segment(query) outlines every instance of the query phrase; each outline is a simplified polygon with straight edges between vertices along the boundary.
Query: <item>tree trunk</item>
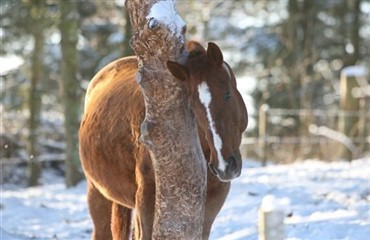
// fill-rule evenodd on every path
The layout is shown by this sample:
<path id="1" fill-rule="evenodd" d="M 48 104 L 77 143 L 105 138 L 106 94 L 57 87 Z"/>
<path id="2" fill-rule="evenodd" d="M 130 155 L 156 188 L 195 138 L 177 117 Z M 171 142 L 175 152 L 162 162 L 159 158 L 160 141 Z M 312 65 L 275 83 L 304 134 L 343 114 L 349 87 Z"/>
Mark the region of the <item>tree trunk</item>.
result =
<path id="1" fill-rule="evenodd" d="M 185 43 L 184 34 L 185 24 L 177 13 L 174 1 L 142 0 L 127 0 L 126 4 L 130 17 L 133 29 L 132 46 L 139 60 L 138 82 L 144 95 L 146 110 L 146 115 L 141 127 L 141 140 L 149 151 L 153 162 L 156 182 L 156 199 L 152 239 L 201 239 L 203 222 L 206 181 L 206 169 L 205 160 L 200 146 L 196 123 L 192 112 L 188 105 L 187 95 L 183 84 L 172 76 L 167 69 L 166 64 L 167 60 L 183 61 Z"/>
<path id="2" fill-rule="evenodd" d="M 80 84 L 77 76 L 78 72 L 78 52 L 76 47 L 78 39 L 78 15 L 76 1 L 60 1 L 61 17 L 61 21 L 60 25 L 61 37 L 62 65 L 62 74 L 61 72 L 63 95 L 63 102 L 65 121 L 66 160 L 66 171 L 65 182 L 68 188 L 75 185 L 84 178 L 83 176 L 79 159 L 78 144 L 78 136 L 79 120 L 81 100 L 81 95 Z"/>
<path id="3" fill-rule="evenodd" d="M 302 60 L 297 67 L 300 71 L 300 87 L 301 87 L 299 103 L 300 103 L 300 108 L 309 110 L 312 109 L 312 101 L 313 89 L 310 87 L 313 81 L 314 72 L 313 67 L 316 61 L 315 50 L 315 44 L 314 40 L 315 36 L 316 12 L 318 8 L 317 7 L 318 2 L 311 0 L 304 0 L 301 12 L 302 15 L 300 27 L 303 33 L 302 44 Z M 306 115 L 299 116 L 299 131 L 301 137 L 306 137 L 309 133 L 308 129 L 309 125 L 313 120 L 312 110 L 310 113 Z M 312 145 L 305 143 L 301 143 L 301 155 L 303 159 L 310 158 L 316 151 Z"/>
<path id="4" fill-rule="evenodd" d="M 343 66 L 345 67 L 355 65 L 357 61 L 361 58 L 361 54 L 360 50 L 361 46 L 361 38 L 360 34 L 361 24 L 361 0 L 354 0 L 352 1 L 343 1 L 341 5 L 341 9 L 340 13 L 342 14 L 340 28 L 341 26 L 341 32 L 343 39 L 343 47 L 345 53 L 343 57 Z M 351 48 L 347 49 L 348 44 L 352 45 L 352 51 Z"/>
<path id="5" fill-rule="evenodd" d="M 126 20 L 124 32 L 123 50 L 123 56 L 129 56 L 134 55 L 134 53 L 131 47 L 130 42 L 130 38 L 132 34 L 132 27 L 131 25 L 129 13 L 126 10 L 125 13 L 125 20 Z"/>
<path id="6" fill-rule="evenodd" d="M 353 44 L 353 52 L 350 59 L 349 65 L 355 65 L 356 63 L 360 58 L 360 49 L 361 39 L 360 35 L 361 21 L 361 7 L 360 9 L 361 4 L 361 0 L 356 0 L 351 3 L 353 4 L 352 11 L 353 21 L 351 25 L 351 37 L 350 35 L 352 46 Z"/>
<path id="7" fill-rule="evenodd" d="M 285 28 L 287 32 L 286 34 L 287 42 L 286 40 L 287 55 L 285 59 L 285 66 L 289 66 L 287 67 L 291 79 L 289 83 L 287 83 L 289 102 L 289 108 L 298 108 L 297 100 L 294 93 L 295 89 L 296 82 L 298 78 L 298 73 L 296 67 L 288 67 L 290 66 L 294 66 L 297 62 L 298 57 L 299 53 L 299 39 L 297 35 L 297 28 L 299 20 L 299 14 L 300 12 L 298 2 L 295 0 L 289 0 L 288 5 L 288 10 L 289 16 L 287 20 L 286 26 Z"/>
<path id="8" fill-rule="evenodd" d="M 30 30 L 32 33 L 34 41 L 34 48 L 31 63 L 32 67 L 31 85 L 29 95 L 29 109 L 30 113 L 28 125 L 29 125 L 29 133 L 27 147 L 29 159 L 28 166 L 28 174 L 29 180 L 28 182 L 29 186 L 37 186 L 41 173 L 41 164 L 39 160 L 40 151 L 39 138 L 40 134 L 39 129 L 40 125 L 41 107 L 41 102 L 42 86 L 41 81 L 43 70 L 43 52 L 44 38 L 43 34 L 44 28 L 41 22 L 46 10 L 43 3 L 36 2 L 32 2 L 30 11 L 38 14 L 33 14 L 32 22 L 34 27 Z"/>

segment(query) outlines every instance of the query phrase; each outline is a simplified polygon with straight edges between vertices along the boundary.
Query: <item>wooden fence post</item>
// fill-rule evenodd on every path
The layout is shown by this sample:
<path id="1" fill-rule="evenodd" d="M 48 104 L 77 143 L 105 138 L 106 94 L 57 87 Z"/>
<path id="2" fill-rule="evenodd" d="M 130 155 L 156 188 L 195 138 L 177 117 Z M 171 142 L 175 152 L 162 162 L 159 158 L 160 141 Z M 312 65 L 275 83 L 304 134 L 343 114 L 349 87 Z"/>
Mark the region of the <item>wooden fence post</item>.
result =
<path id="1" fill-rule="evenodd" d="M 259 145 L 259 149 L 258 153 L 260 161 L 262 162 L 263 166 L 265 166 L 267 161 L 266 152 L 266 142 L 267 134 L 266 136 L 267 118 L 267 112 L 269 108 L 267 104 L 262 104 L 259 109 L 259 140 L 258 138 Z"/>
<path id="2" fill-rule="evenodd" d="M 358 78 L 366 78 L 367 72 L 365 67 L 361 66 L 350 66 L 343 69 L 341 73 L 340 82 L 340 109 L 342 112 L 339 117 L 339 131 L 344 134 L 350 138 L 357 138 L 364 134 L 364 129 L 360 129 L 361 122 L 359 115 L 355 115 L 354 113 L 360 111 L 360 99 L 354 96 L 354 90 L 359 88 Z M 354 157 L 352 152 L 347 148 L 343 146 L 340 157 L 350 161 Z"/>

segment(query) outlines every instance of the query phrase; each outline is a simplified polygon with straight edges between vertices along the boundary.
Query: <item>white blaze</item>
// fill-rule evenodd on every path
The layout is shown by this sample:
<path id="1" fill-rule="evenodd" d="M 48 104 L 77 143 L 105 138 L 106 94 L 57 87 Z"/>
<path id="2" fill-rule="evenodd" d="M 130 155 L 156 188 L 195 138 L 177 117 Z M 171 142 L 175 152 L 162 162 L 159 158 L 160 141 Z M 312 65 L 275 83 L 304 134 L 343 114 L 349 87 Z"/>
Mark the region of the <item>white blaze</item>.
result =
<path id="1" fill-rule="evenodd" d="M 210 110 L 210 105 L 211 99 L 212 97 L 208 86 L 206 82 L 202 82 L 198 87 L 199 98 L 201 103 L 203 104 L 206 110 L 208 122 L 213 136 L 214 146 L 217 154 L 218 160 L 218 169 L 222 171 L 224 171 L 226 167 L 226 163 L 222 156 L 221 152 L 222 146 L 222 140 L 216 130 L 215 122 L 213 121 L 212 116 Z"/>

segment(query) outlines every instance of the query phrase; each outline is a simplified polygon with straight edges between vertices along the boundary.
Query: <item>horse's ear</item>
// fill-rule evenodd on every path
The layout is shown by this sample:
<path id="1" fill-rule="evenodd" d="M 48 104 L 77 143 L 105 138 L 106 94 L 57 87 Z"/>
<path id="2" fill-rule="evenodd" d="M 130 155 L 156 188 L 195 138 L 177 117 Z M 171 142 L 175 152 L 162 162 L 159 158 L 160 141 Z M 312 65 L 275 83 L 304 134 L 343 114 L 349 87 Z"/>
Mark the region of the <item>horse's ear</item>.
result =
<path id="1" fill-rule="evenodd" d="M 167 61 L 167 67 L 168 69 L 174 77 L 182 81 L 186 81 L 189 77 L 189 72 L 186 66 L 184 66 L 176 62 L 170 61 L 171 60 Z"/>
<path id="2" fill-rule="evenodd" d="M 223 56 L 221 51 L 219 47 L 214 43 L 213 42 L 209 42 L 208 44 L 207 53 L 207 58 L 209 62 L 217 66 L 221 66 L 223 63 Z"/>

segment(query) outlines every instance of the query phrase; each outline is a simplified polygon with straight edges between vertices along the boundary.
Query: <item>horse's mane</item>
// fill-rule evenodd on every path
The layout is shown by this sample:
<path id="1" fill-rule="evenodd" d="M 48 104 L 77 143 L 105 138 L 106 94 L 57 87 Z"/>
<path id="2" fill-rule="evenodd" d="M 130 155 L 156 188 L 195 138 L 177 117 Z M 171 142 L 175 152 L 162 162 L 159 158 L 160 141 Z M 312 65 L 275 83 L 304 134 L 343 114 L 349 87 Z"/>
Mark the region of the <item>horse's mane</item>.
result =
<path id="1" fill-rule="evenodd" d="M 189 70 L 190 74 L 193 78 L 198 80 L 199 81 L 194 83 L 196 84 L 200 83 L 203 79 L 203 76 L 206 68 L 207 62 L 207 54 L 206 50 L 199 42 L 193 41 L 189 41 L 186 46 L 187 49 L 189 53 L 188 58 L 185 64 Z"/>

